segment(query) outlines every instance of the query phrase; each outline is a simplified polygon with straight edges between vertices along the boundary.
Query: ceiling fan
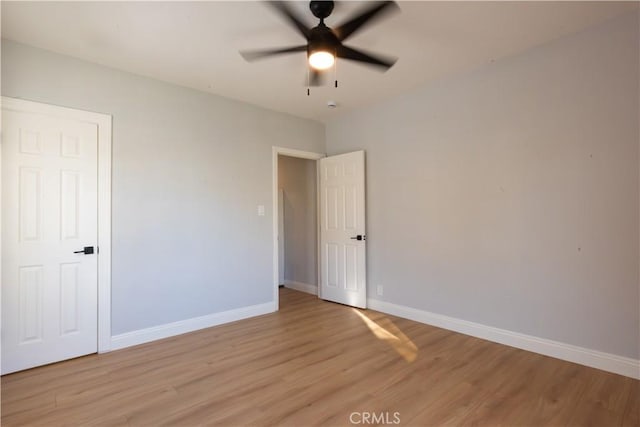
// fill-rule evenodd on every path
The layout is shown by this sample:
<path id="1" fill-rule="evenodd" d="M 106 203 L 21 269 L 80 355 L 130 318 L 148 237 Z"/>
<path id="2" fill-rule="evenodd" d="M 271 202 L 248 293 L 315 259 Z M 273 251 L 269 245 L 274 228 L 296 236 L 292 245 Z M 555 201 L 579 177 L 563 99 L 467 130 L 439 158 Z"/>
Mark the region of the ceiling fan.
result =
<path id="1" fill-rule="evenodd" d="M 374 66 L 383 71 L 387 70 L 394 65 L 396 59 L 369 53 L 346 46 L 343 42 L 374 20 L 399 8 L 395 1 L 377 1 L 367 2 L 368 6 L 346 22 L 332 29 L 324 24 L 324 19 L 331 15 L 334 8 L 334 1 L 311 1 L 309 7 L 313 15 L 320 20 L 319 25 L 309 29 L 285 1 L 269 1 L 268 3 L 290 23 L 306 40 L 306 44 L 290 47 L 262 50 L 246 51 L 240 52 L 245 60 L 250 61 L 278 55 L 300 52 L 306 52 L 310 69 L 309 86 L 318 86 L 321 82 L 321 72 L 334 66 L 336 57 L 359 62 L 366 65 Z"/>

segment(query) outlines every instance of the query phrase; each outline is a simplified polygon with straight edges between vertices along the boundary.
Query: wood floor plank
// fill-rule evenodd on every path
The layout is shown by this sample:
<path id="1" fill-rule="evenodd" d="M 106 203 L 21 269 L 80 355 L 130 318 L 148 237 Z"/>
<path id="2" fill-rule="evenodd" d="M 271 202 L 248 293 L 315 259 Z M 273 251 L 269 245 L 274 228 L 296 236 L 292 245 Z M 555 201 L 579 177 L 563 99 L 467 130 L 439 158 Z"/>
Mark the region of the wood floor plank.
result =
<path id="1" fill-rule="evenodd" d="M 631 391 L 629 395 L 627 404 L 623 418 L 622 422 L 622 426 L 640 426 L 640 382 L 636 381 L 631 381 Z"/>
<path id="2" fill-rule="evenodd" d="M 348 425 L 374 414 L 373 425 L 395 420 L 396 413 L 402 425 L 557 425 L 640 426 L 640 385 L 639 381 L 368 310 L 361 310 L 322 301 L 310 295 L 283 288 L 278 312 L 100 355 L 92 355 L 1 377 L 2 426 L 48 425 L 144 426 L 246 425 L 267 426 Z"/>

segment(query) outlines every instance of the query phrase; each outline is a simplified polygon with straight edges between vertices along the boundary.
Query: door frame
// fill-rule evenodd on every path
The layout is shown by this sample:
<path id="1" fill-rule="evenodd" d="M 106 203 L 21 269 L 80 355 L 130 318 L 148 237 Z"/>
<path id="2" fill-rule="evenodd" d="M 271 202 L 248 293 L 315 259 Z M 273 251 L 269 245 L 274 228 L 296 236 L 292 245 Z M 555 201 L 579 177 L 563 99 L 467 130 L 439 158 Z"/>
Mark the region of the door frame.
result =
<path id="1" fill-rule="evenodd" d="M 97 187 L 98 195 L 97 199 L 98 207 L 97 229 L 98 235 L 97 248 L 98 290 L 97 353 L 109 352 L 111 348 L 111 191 L 112 147 L 112 116 L 107 114 L 92 112 L 11 97 L 1 96 L 1 108 L 21 112 L 35 113 L 96 124 L 98 128 L 98 142 Z M 0 197 L 0 208 L 3 200 Z"/>
<path id="2" fill-rule="evenodd" d="M 274 311 L 279 311 L 279 305 L 278 290 L 279 288 L 279 261 L 278 238 L 278 161 L 278 156 L 280 155 L 317 161 L 322 158 L 326 157 L 327 154 L 287 148 L 284 147 L 272 146 L 272 201 L 273 211 L 272 215 L 273 219 L 273 291 Z M 320 206 L 319 199 L 319 182 L 316 178 L 316 193 L 317 203 L 316 224 L 317 244 L 318 248 L 317 253 L 317 272 L 318 294 L 320 291 L 320 277 L 319 258 L 320 254 L 319 249 L 320 248 L 319 235 L 320 230 L 319 221 Z M 316 168 L 316 177 L 318 177 L 319 168 Z"/>

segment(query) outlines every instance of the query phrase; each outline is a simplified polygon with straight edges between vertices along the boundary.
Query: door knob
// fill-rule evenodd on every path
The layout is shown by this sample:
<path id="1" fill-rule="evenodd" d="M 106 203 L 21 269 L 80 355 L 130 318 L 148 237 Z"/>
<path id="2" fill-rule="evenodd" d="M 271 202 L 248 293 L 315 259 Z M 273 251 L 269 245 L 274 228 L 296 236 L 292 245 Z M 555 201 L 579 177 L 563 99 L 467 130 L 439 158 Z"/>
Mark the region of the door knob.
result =
<path id="1" fill-rule="evenodd" d="M 366 240 L 366 235 L 358 235 L 354 237 L 350 237 L 350 239 L 357 240 L 359 241 Z"/>
<path id="2" fill-rule="evenodd" d="M 86 255 L 93 254 L 94 252 L 94 247 L 92 246 L 85 246 L 83 250 L 78 251 L 74 251 L 75 254 L 77 254 L 81 253 Z"/>

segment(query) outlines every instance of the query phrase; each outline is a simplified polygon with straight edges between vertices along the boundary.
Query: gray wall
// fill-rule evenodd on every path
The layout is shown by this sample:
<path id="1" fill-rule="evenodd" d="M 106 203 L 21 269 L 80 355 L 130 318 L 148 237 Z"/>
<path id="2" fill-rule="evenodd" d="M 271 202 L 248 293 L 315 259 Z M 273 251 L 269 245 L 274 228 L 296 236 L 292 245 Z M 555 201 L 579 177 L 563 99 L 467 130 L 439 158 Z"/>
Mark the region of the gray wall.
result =
<path id="1" fill-rule="evenodd" d="M 279 177 L 279 185 L 284 191 L 285 280 L 293 281 L 317 286 L 317 226 L 316 165 L 316 161 L 280 155 L 278 169 Z"/>
<path id="2" fill-rule="evenodd" d="M 367 151 L 368 291 L 373 298 L 484 324 L 633 358 L 639 358 L 639 87 L 639 49 L 638 16 L 632 15 L 488 65 L 467 74 L 452 77 L 375 107 L 362 110 L 327 124 L 327 150 L 330 155 L 360 149 Z M 384 296 L 375 296 L 376 285 L 384 285 Z"/>
<path id="3" fill-rule="evenodd" d="M 271 147 L 275 145 L 319 152 L 324 151 L 324 128 L 322 124 L 262 109 L 238 102 L 122 72 L 7 41 L 2 41 L 2 95 L 10 96 L 113 115 L 112 332 L 116 334 L 227 310 L 272 301 L 272 268 Z M 257 207 L 265 204 L 267 216 L 257 217 Z"/>

